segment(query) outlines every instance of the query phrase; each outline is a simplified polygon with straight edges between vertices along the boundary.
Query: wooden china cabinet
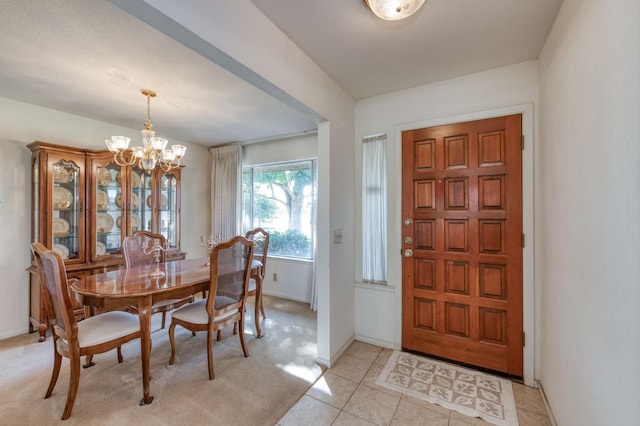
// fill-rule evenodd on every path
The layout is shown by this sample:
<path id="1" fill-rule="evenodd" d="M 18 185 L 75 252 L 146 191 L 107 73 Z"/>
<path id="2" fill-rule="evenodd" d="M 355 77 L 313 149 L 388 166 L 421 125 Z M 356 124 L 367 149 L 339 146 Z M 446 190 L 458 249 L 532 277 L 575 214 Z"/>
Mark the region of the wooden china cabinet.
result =
<path id="1" fill-rule="evenodd" d="M 32 242 L 39 242 L 63 256 L 68 278 L 77 278 L 124 267 L 124 258 L 121 250 L 123 238 L 140 230 L 148 231 L 164 235 L 168 243 L 166 261 L 184 259 L 186 254 L 180 251 L 180 191 L 181 167 L 166 172 L 158 168 L 149 172 L 136 166 L 118 166 L 110 152 L 75 148 L 37 141 L 28 145 L 32 152 Z M 30 320 L 31 330 L 40 332 L 40 341 L 44 341 L 46 329 L 46 314 L 40 291 L 39 277 L 33 260 L 29 270 L 30 300 Z M 83 307 L 77 304 L 74 311 L 78 319 L 85 317 Z"/>

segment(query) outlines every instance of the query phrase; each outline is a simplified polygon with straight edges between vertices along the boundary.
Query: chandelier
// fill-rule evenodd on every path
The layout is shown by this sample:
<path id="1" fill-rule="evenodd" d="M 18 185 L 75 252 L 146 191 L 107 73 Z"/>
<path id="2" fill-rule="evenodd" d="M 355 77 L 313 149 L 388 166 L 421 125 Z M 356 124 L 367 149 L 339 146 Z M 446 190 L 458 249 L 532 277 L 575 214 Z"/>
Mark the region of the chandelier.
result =
<path id="1" fill-rule="evenodd" d="M 105 141 L 108 150 L 113 153 L 114 161 L 121 166 L 130 166 L 138 163 L 140 167 L 149 172 L 158 166 L 165 171 L 169 171 L 180 166 L 180 161 L 186 151 L 186 147 L 182 145 L 173 145 L 167 149 L 167 140 L 155 136 L 150 118 L 150 98 L 157 96 L 154 91 L 147 89 L 142 89 L 141 93 L 147 97 L 147 113 L 144 128 L 141 132 L 143 145 L 129 148 L 130 138 L 123 136 L 113 136 Z"/>
<path id="2" fill-rule="evenodd" d="M 363 0 L 372 11 L 376 15 L 380 18 L 386 20 L 398 20 L 406 18 L 417 12 L 426 0 Z"/>

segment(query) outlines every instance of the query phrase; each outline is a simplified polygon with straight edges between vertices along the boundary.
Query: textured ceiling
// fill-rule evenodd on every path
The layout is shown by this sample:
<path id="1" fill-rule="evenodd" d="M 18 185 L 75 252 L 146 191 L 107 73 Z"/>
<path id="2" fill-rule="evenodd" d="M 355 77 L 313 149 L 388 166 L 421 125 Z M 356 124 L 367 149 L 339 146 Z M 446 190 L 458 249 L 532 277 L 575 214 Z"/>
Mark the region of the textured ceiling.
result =
<path id="1" fill-rule="evenodd" d="M 315 115 L 283 103 L 111 3 L 104 0 L 0 0 L 0 96 L 132 128 L 141 128 L 145 118 L 145 99 L 138 90 L 149 87 L 159 93 L 150 106 L 154 129 L 163 137 L 209 146 L 222 143 L 256 140 L 315 129 L 319 118 Z M 562 0 L 428 0 L 417 14 L 405 21 L 390 22 L 377 19 L 360 0 L 253 0 L 251 1 L 356 100 L 536 58 L 555 19 Z"/>

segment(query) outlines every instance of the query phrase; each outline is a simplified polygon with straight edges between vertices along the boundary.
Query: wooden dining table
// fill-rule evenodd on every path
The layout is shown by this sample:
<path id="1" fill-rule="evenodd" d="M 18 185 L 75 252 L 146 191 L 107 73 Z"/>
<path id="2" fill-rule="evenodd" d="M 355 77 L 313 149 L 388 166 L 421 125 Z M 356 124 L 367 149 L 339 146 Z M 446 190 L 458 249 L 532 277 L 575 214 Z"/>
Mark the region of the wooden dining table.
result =
<path id="1" fill-rule="evenodd" d="M 156 265 L 143 265 L 82 277 L 70 285 L 78 301 L 92 310 L 96 308 L 105 310 L 120 309 L 129 306 L 136 306 L 139 318 L 141 333 L 141 348 L 143 395 L 140 405 L 150 404 L 153 400 L 150 391 L 151 314 L 151 308 L 154 303 L 168 299 L 184 298 L 209 289 L 210 271 L 206 258 L 194 258 L 159 264 L 160 270 L 164 272 L 164 276 L 153 278 L 149 276 L 156 269 Z M 257 291 L 255 306 L 256 337 L 262 336 L 259 320 L 259 311 L 261 291 Z M 256 284 L 261 290 L 260 274 L 261 262 L 253 258 L 252 265 L 252 277 L 256 279 Z M 239 267 L 234 264 L 224 265 L 219 265 L 218 276 L 237 272 Z"/>

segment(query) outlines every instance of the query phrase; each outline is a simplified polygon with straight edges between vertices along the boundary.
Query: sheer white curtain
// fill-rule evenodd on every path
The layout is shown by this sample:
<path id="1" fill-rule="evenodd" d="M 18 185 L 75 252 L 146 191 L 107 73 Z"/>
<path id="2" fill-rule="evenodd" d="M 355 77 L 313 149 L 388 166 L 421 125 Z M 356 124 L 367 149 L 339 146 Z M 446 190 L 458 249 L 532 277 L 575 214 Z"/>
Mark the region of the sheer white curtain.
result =
<path id="1" fill-rule="evenodd" d="M 367 137 L 363 138 L 362 189 L 362 245 L 363 249 L 362 258 L 362 274 L 363 282 L 387 285 L 387 202 L 386 165 L 386 134 Z"/>
<path id="2" fill-rule="evenodd" d="M 212 156 L 211 192 L 211 201 L 212 221 L 211 226 L 213 237 L 220 237 L 220 241 L 225 241 L 241 233 L 242 213 L 242 197 L 241 193 L 242 175 L 242 149 L 240 145 L 227 145 L 229 146 L 215 147 L 210 149 Z"/>

